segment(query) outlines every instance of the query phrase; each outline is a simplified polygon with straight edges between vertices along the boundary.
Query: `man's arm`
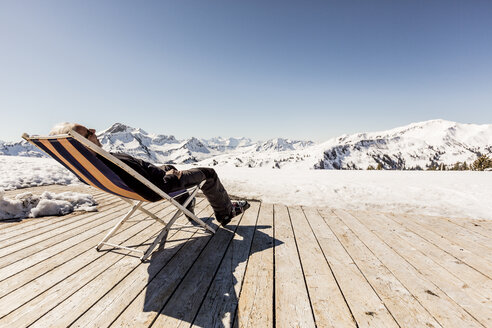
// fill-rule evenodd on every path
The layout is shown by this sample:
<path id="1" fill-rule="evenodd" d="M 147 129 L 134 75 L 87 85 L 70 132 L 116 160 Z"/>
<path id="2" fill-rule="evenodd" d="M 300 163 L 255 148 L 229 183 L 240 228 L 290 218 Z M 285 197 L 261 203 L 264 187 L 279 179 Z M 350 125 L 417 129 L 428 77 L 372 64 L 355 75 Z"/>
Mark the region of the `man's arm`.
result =
<path id="1" fill-rule="evenodd" d="M 171 170 L 166 172 L 163 170 L 148 162 L 138 159 L 126 154 L 122 153 L 114 153 L 113 155 L 131 167 L 166 193 L 179 187 L 180 183 L 179 179 L 181 176 L 181 171 Z"/>
<path id="2" fill-rule="evenodd" d="M 182 175 L 182 171 L 179 171 L 175 169 L 170 169 L 172 170 L 166 171 L 166 175 L 176 175 L 178 179 L 180 179 Z"/>

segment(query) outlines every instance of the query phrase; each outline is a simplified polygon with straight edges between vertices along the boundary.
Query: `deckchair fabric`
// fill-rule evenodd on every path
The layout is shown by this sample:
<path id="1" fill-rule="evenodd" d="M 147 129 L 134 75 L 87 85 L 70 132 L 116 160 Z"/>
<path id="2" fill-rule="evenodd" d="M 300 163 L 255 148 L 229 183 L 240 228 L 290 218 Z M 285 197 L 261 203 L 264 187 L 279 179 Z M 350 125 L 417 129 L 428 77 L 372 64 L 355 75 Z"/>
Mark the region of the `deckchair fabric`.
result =
<path id="1" fill-rule="evenodd" d="M 32 140 L 35 144 L 68 169 L 78 177 L 83 182 L 92 186 L 113 194 L 123 197 L 138 200 L 148 201 L 134 191 L 124 183 L 122 179 L 111 170 L 98 158 L 89 151 L 79 142 L 73 139 L 73 137 L 69 137 L 64 139 L 44 139 Z"/>
<path id="2" fill-rule="evenodd" d="M 69 170 L 83 182 L 89 185 L 125 199 L 133 206 L 127 215 L 121 220 L 114 227 L 98 245 L 98 250 L 105 244 L 115 247 L 142 252 L 136 249 L 113 244 L 106 242 L 125 221 L 131 217 L 136 210 L 140 210 L 165 226 L 154 242 L 140 259 L 145 260 L 150 254 L 156 244 L 160 243 L 181 213 L 185 213 L 205 229 L 214 233 L 213 229 L 185 208 L 196 194 L 203 184 L 196 186 L 191 194 L 183 204 L 177 203 L 174 198 L 189 191 L 187 189 L 167 194 L 143 177 L 115 157 L 101 149 L 72 130 L 69 134 L 47 137 L 23 135 L 24 139 L 37 146 Z M 123 169 L 137 182 L 141 184 L 157 195 L 154 199 L 168 199 L 178 210 L 168 223 L 146 210 L 140 207 L 143 202 L 151 202 L 133 190 L 119 176 L 91 151 L 87 147 Z M 135 199 L 137 203 L 130 201 Z"/>

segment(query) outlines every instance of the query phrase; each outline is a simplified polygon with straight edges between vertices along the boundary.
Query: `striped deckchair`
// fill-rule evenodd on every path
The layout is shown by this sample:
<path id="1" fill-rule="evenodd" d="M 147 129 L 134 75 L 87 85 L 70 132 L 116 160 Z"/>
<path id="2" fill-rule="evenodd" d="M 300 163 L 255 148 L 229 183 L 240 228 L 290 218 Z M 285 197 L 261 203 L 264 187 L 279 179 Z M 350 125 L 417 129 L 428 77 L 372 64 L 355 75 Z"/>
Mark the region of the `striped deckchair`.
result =
<path id="1" fill-rule="evenodd" d="M 142 263 L 147 259 L 158 244 L 162 247 L 166 240 L 169 231 L 174 224 L 179 229 L 187 227 L 201 228 L 215 234 L 215 230 L 185 208 L 196 195 L 199 189 L 203 186 L 204 182 L 189 189 L 167 194 L 151 182 L 123 162 L 85 138 L 72 129 L 68 134 L 49 136 L 30 136 L 24 132 L 22 138 L 41 149 L 77 176 L 83 182 L 94 187 L 118 196 L 131 205 L 129 212 L 114 226 L 97 246 L 96 250 L 100 251 L 103 245 L 126 250 L 143 253 L 141 259 Z M 137 210 L 142 212 L 164 225 L 162 229 L 148 249 L 144 251 L 131 247 L 109 243 L 108 241 L 116 232 Z M 151 202 L 133 190 L 93 152 L 106 159 L 125 171 L 133 178 L 162 198 L 172 203 L 177 209 L 168 223 L 141 206 L 145 202 Z M 197 222 L 199 226 L 191 225 L 179 225 L 174 223 L 182 213 Z M 191 194 L 182 205 L 175 199 L 187 192 Z"/>

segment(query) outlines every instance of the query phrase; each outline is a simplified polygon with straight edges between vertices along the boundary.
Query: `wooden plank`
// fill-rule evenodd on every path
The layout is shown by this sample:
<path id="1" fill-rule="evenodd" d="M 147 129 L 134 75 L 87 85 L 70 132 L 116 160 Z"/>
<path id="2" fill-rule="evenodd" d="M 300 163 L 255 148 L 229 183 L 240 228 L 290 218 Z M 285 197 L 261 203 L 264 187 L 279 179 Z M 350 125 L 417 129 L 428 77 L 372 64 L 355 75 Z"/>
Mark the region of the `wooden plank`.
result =
<path id="1" fill-rule="evenodd" d="M 88 283 L 99 278 L 99 276 L 109 270 L 111 276 L 117 277 L 120 274 L 127 272 L 140 263 L 138 256 L 123 250 L 106 252 L 96 261 L 91 262 L 75 274 L 71 275 L 31 300 L 16 309 L 12 312 L 0 319 L 0 324 L 3 322 L 8 322 L 14 327 L 30 325 L 39 320 L 45 314 L 62 302 L 65 299 L 76 292 Z M 135 226 L 139 228 L 139 232 L 129 228 L 119 236 L 128 240 L 127 243 L 137 245 L 147 240 L 156 233 L 156 228 L 162 226 L 149 220 L 141 220 Z M 26 294 L 23 298 L 28 298 L 30 294 L 29 288 L 22 288 Z M 129 231 L 135 233 L 132 237 L 128 235 Z M 141 213 L 138 218 L 145 217 Z"/>
<path id="2" fill-rule="evenodd" d="M 50 226 L 54 223 L 59 221 L 63 221 L 69 218 L 79 216 L 82 212 L 73 212 L 63 216 L 47 216 L 35 218 L 26 218 L 18 221 L 11 225 L 7 227 L 7 223 L 3 222 L 0 223 L 0 227 L 2 227 L 0 238 L 0 245 L 4 245 L 5 241 L 7 241 L 11 238 L 19 235 L 23 235 L 27 232 L 34 231 L 45 227 Z M 101 212 L 106 208 L 108 203 L 113 202 L 120 200 L 109 195 L 103 199 L 98 204 L 98 211 Z"/>
<path id="3" fill-rule="evenodd" d="M 391 231 L 395 238 L 405 241 L 408 247 L 414 248 L 424 254 L 438 264 L 463 281 L 461 285 L 465 288 L 470 288 L 485 297 L 492 295 L 492 280 L 478 271 L 467 265 L 455 257 L 444 251 L 413 232 L 407 229 L 397 222 L 392 219 L 392 216 L 380 214 L 372 214 L 370 217 L 379 222 L 385 231 Z M 390 240 L 384 240 L 388 242 Z"/>
<path id="4" fill-rule="evenodd" d="M 487 238 L 492 238 L 492 225 L 488 225 L 486 220 L 480 219 L 455 218 L 449 217 L 445 217 L 446 220 L 464 228 L 468 230 L 473 231 Z"/>
<path id="5" fill-rule="evenodd" d="M 0 269 L 0 281 L 2 281 L 9 277 L 14 275 L 38 263 L 46 260 L 68 248 L 74 247 L 79 243 L 114 225 L 119 216 L 121 216 L 127 209 L 120 209 L 122 210 L 112 213 L 106 213 L 106 219 L 109 218 L 114 221 L 105 221 L 102 226 L 98 226 L 86 231 L 82 234 L 76 235 L 60 243 L 39 251 L 35 252 L 31 254 L 31 250 L 25 252 L 27 256 L 21 259 L 17 260 L 14 258 L 9 259 L 11 263 L 1 268 Z"/>
<path id="6" fill-rule="evenodd" d="M 447 217 L 434 216 L 426 215 L 415 215 L 405 214 L 408 216 L 417 221 L 425 224 L 429 224 L 435 227 L 440 227 L 444 226 L 445 230 L 449 231 L 458 235 L 462 238 L 472 240 L 473 242 L 481 244 L 486 247 L 492 248 L 492 242 L 490 239 L 491 233 L 489 229 L 492 225 L 491 223 L 484 220 L 477 220 L 471 219 L 465 220 L 461 220 L 461 222 L 470 222 L 473 221 L 482 223 L 482 226 L 470 225 L 469 226 L 470 229 L 467 228 L 463 229 L 464 227 L 456 222 L 460 222 L 458 220 Z M 475 229 L 470 228 L 474 227 Z"/>
<path id="7" fill-rule="evenodd" d="M 52 231 L 46 234 L 44 234 L 42 238 L 33 238 L 24 242 L 19 243 L 16 248 L 12 249 L 12 253 L 6 255 L 1 258 L 0 270 L 14 263 L 22 261 L 26 258 L 32 258 L 39 252 L 44 253 L 57 247 L 56 246 L 62 244 L 68 247 L 73 244 L 73 240 L 81 241 L 80 236 L 86 237 L 88 232 L 100 230 L 109 223 L 116 219 L 114 215 L 108 215 L 108 211 L 106 212 L 98 213 L 93 215 L 91 221 L 84 221 L 74 229 L 61 231 Z M 127 206 L 121 205 L 115 208 L 115 209 L 119 215 L 123 215 L 127 210 Z M 28 248 L 29 252 L 25 251 Z"/>
<path id="8" fill-rule="evenodd" d="M 74 258 L 67 259 L 63 264 L 52 269 L 41 267 L 40 271 L 47 270 L 46 274 L 42 274 L 38 277 L 34 277 L 25 285 L 9 293 L 0 299 L 0 318 L 18 309 L 23 305 L 32 301 L 39 302 L 39 295 L 45 295 L 51 293 L 53 288 L 57 288 L 57 290 L 63 290 L 58 286 L 66 279 L 73 279 L 78 275 L 86 271 L 88 267 L 94 267 L 97 260 L 103 258 L 106 262 L 108 252 L 97 252 L 95 249 L 95 244 L 92 244 L 90 252 L 82 252 L 85 248 L 74 247 L 80 251 L 81 255 Z M 130 238 L 144 230 L 149 229 L 149 226 L 154 223 L 152 219 L 143 221 L 131 223 L 128 228 L 120 231 L 114 237 L 115 242 L 122 242 Z M 106 230 L 97 235 L 99 242 L 110 228 L 109 225 Z M 82 283 L 83 279 L 79 280 L 75 280 L 75 287 Z M 62 301 L 61 295 L 58 295 L 58 301 Z M 34 307 L 34 302 L 29 304 Z M 17 276 L 13 276 L 14 281 Z M 2 281 L 0 286 L 4 286 Z M 143 214 L 138 217 L 144 217 Z"/>
<path id="9" fill-rule="evenodd" d="M 58 254 L 66 249 L 77 246 L 81 242 L 107 230 L 111 228 L 122 216 L 128 212 L 128 206 L 115 212 L 105 213 L 107 217 L 104 219 L 110 218 L 110 220 L 105 222 L 101 225 L 95 227 L 84 232 L 67 239 L 60 243 L 56 244 L 41 251 L 32 253 L 31 251 L 27 252 L 28 256 L 20 260 L 18 260 L 0 269 L 0 282 L 28 268 L 46 260 Z M 4 293 L 0 291 L 0 295 Z"/>
<path id="10" fill-rule="evenodd" d="M 331 270 L 319 246 L 315 236 L 301 208 L 297 207 L 288 207 L 289 212 L 296 242 L 298 248 L 306 282 L 315 318 L 316 326 L 323 327 L 356 327 L 355 322 L 335 279 Z"/>
<path id="11" fill-rule="evenodd" d="M 103 238 L 111 228 L 109 228 L 73 246 L 63 250 L 55 256 L 50 257 L 46 260 L 33 265 L 6 279 L 0 282 L 0 298 L 22 286 L 36 279 L 39 283 L 39 277 L 49 272 L 53 277 L 57 276 L 64 277 L 69 276 L 103 254 L 103 253 L 94 252 L 95 247 Z M 161 212 L 163 216 L 170 214 L 174 207 L 169 207 L 170 203 L 158 203 L 147 207 L 148 210 L 156 211 L 156 208 L 162 208 Z M 123 227 L 118 231 L 116 237 L 120 233 L 124 231 L 126 227 Z M 57 270 L 64 270 L 63 273 L 57 273 Z"/>
<path id="12" fill-rule="evenodd" d="M 274 205 L 274 228 L 275 238 L 282 242 L 275 249 L 275 321 L 277 326 L 284 327 L 315 327 L 315 323 L 307 290 L 293 232 L 290 223 L 290 219 L 287 208 L 282 205 Z"/>
<path id="13" fill-rule="evenodd" d="M 12 231 L 10 233 L 2 234 L 2 239 L 0 242 L 0 248 L 3 249 L 17 244 L 21 242 L 37 237 L 38 239 L 42 238 L 43 234 L 53 230 L 62 228 L 68 226 L 69 229 L 71 224 L 77 223 L 80 221 L 93 218 L 97 212 L 73 212 L 67 215 L 46 217 L 46 219 L 38 223 L 40 224 L 23 225 Z M 116 205 L 116 203 L 122 204 L 124 203 L 120 200 L 112 198 L 114 200 L 103 203 L 105 204 L 99 208 L 98 212 L 101 213 Z"/>
<path id="14" fill-rule="evenodd" d="M 199 238 L 194 238 L 185 244 L 169 263 L 164 263 L 165 265 L 158 273 L 153 275 L 153 279 L 150 280 L 143 290 L 139 290 L 139 293 L 113 322 L 112 326 L 117 327 L 148 327 L 158 314 L 160 310 L 181 282 L 184 276 L 198 256 L 203 248 L 211 239 L 211 235 L 205 235 Z M 159 260 L 154 266 L 162 267 Z"/>
<path id="15" fill-rule="evenodd" d="M 227 225 L 227 229 L 219 229 L 204 249 L 188 272 L 179 286 L 160 312 L 152 325 L 155 327 L 167 327 L 184 325 L 189 326 L 199 309 L 202 302 L 228 247 L 243 216 L 236 217 Z"/>
<path id="16" fill-rule="evenodd" d="M 198 327 L 232 327 L 245 271 L 253 237 L 255 233 L 257 217 L 260 206 L 260 202 L 251 202 L 251 208 L 246 211 L 241 221 L 241 225 L 237 227 L 236 233 L 229 246 L 211 285 L 193 322 L 193 326 Z M 274 245 L 269 245 L 270 249 Z"/>
<path id="17" fill-rule="evenodd" d="M 331 229 L 316 210 L 308 209 L 305 212 L 307 218 L 336 279 L 342 293 L 357 323 L 358 327 L 398 327 L 398 325 L 393 317 L 380 298 L 373 289 L 350 255 L 345 249 Z"/>
<path id="18" fill-rule="evenodd" d="M 464 263 L 470 266 L 492 280 L 492 263 L 462 247 L 453 243 L 440 235 L 419 225 L 411 220 L 406 219 L 403 215 L 391 215 L 390 217 L 409 230 L 422 237 L 422 238 L 435 245 L 444 251 L 457 258 Z"/>
<path id="19" fill-rule="evenodd" d="M 144 264 L 134 257 L 130 256 L 125 256 L 120 260 L 103 272 L 95 279 L 89 282 L 69 297 L 52 309 L 32 325 L 32 327 L 45 327 L 50 325 L 50 323 L 55 322 L 60 326 L 68 326 L 80 316 L 80 313 L 84 313 L 92 307 L 105 296 L 118 286 L 125 287 L 124 285 L 127 281 L 128 276 L 137 270 L 146 277 L 145 273 L 149 267 L 152 260 Z M 194 231 L 171 231 L 170 238 L 178 241 L 174 245 L 170 242 L 167 246 L 171 248 L 165 249 L 161 252 L 161 256 L 165 254 L 168 259 L 172 256 L 174 252 L 173 247 L 185 243 L 187 239 L 197 232 L 195 228 Z M 158 231 L 164 227 L 157 223 L 152 225 L 153 231 Z M 137 247 L 143 251 L 149 246 L 147 245 L 141 245 Z M 151 237 L 147 242 L 153 241 L 153 234 L 147 234 L 147 237 Z M 180 223 L 185 223 L 185 218 L 181 216 Z M 111 317 L 115 318 L 119 311 L 117 313 L 113 313 Z"/>
<path id="20" fill-rule="evenodd" d="M 324 215 L 325 220 L 336 235 L 345 248 L 351 255 L 371 285 L 384 302 L 398 323 L 402 327 L 442 327 L 413 296 L 405 287 L 371 251 L 339 218 L 334 215 Z"/>
<path id="21" fill-rule="evenodd" d="M 209 236 L 191 229 L 183 229 L 175 234 L 171 233 L 165 245 L 164 250 L 153 253 L 149 261 L 141 264 L 133 271 L 117 284 L 70 325 L 73 327 L 106 327 L 110 325 L 128 305 L 131 301 L 138 297 L 142 291 L 180 250 L 187 245 L 199 239 L 208 239 Z M 202 213 L 212 213 L 208 203 L 203 201 L 196 205 L 195 212 L 198 216 Z M 189 242 L 190 236 L 194 238 Z M 178 219 L 184 221 L 187 219 Z"/>
<path id="22" fill-rule="evenodd" d="M 112 324 L 114 327 L 136 327 L 143 326 L 148 327 L 156 320 L 156 316 L 165 316 L 165 314 L 159 314 L 165 305 L 168 304 L 171 296 L 175 299 L 174 303 L 181 301 L 176 300 L 173 293 L 178 289 L 190 289 L 194 290 L 197 283 L 202 283 L 202 273 L 206 279 L 209 272 L 206 267 L 201 268 L 197 268 L 195 264 L 198 257 L 205 253 L 206 249 L 210 250 L 206 252 L 210 257 L 210 261 L 214 258 L 213 253 L 219 251 L 225 236 L 232 234 L 229 229 L 219 228 L 213 237 L 207 234 L 203 237 L 197 238 L 185 244 L 183 248 L 158 273 L 138 295 Z M 183 305 L 183 312 L 189 312 L 189 310 L 184 303 L 192 300 L 186 298 L 183 303 L 174 304 L 176 306 Z M 227 227 L 233 227 L 237 224 L 239 217 L 235 217 Z M 210 247 L 209 245 L 217 236 L 221 237 Z M 192 266 L 195 266 L 194 272 L 190 272 Z M 170 314 L 169 310 L 163 313 Z M 209 261 L 206 257 L 203 261 Z M 193 299 L 194 295 L 190 297 Z"/>
<path id="23" fill-rule="evenodd" d="M 37 224 L 44 221 L 48 218 L 54 218 L 43 216 L 45 217 L 30 218 L 4 219 L 0 219 L 0 230 L 2 237 L 5 233 L 9 233 L 24 226 L 28 226 L 33 224 Z M 54 186 L 45 186 L 43 187 L 36 187 L 28 188 L 6 191 L 5 196 L 13 199 L 19 194 L 30 192 L 35 195 L 39 195 L 46 191 L 58 192 L 52 188 Z M 62 191 L 73 191 L 85 193 L 92 194 L 97 203 L 103 193 L 101 192 L 96 195 L 92 192 L 90 192 L 86 189 L 81 190 L 77 190 L 81 188 L 75 188 L 71 186 L 66 186 L 66 190 Z"/>
<path id="24" fill-rule="evenodd" d="M 485 228 L 489 231 L 491 231 L 492 229 L 492 221 L 491 219 L 485 220 L 480 220 L 480 225 Z"/>
<path id="25" fill-rule="evenodd" d="M 404 215 L 405 218 L 412 220 L 423 227 L 436 233 L 454 243 L 466 249 L 475 254 L 485 258 L 488 261 L 492 263 L 492 240 L 479 234 L 466 230 L 456 225 L 450 223 L 446 220 L 438 217 L 427 216 L 425 217 L 418 215 Z"/>
<path id="26" fill-rule="evenodd" d="M 243 284 L 241 289 L 234 327 L 254 328 L 257 327 L 269 328 L 273 327 L 273 314 L 274 268 L 274 247 L 278 246 L 279 241 L 273 239 L 273 205 L 262 203 L 258 217 L 257 225 L 252 244 Z"/>
<path id="27" fill-rule="evenodd" d="M 339 219 L 352 230 L 358 237 L 393 274 L 433 316 L 443 327 L 480 327 L 483 326 L 459 306 L 421 273 L 380 239 L 357 219 L 353 216 L 346 212 L 341 210 L 336 210 L 335 213 Z M 327 217 L 331 216 L 328 213 Z"/>
<path id="28" fill-rule="evenodd" d="M 5 191 L 5 196 L 9 198 L 15 198 L 17 195 L 29 192 L 35 195 L 40 195 L 46 191 L 57 193 L 61 192 L 52 188 L 55 185 L 50 185 L 52 186 L 35 187 L 19 189 Z M 64 186 L 65 188 L 62 192 L 68 191 L 73 192 L 77 192 L 87 194 L 91 194 L 96 201 L 99 198 L 105 194 L 107 195 L 107 193 L 100 191 L 95 192 L 90 189 L 94 188 L 75 188 L 71 186 Z M 21 223 L 27 222 L 23 220 L 19 221 L 12 221 L 8 220 L 6 221 L 0 221 L 1 222 L 0 226 L 10 227 L 10 226 Z M 33 218 L 29 218 L 28 221 Z"/>
<path id="29" fill-rule="evenodd" d="M 470 314 L 484 326 L 492 326 L 492 302 L 473 289 L 469 288 L 463 280 L 448 271 L 430 258 L 424 253 L 417 250 L 413 244 L 408 243 L 397 236 L 392 227 L 395 223 L 391 220 L 385 219 L 377 215 L 365 216 L 365 220 L 357 219 L 362 223 L 397 253 L 419 271 L 425 277 Z M 381 222 L 390 223 L 390 226 Z"/>

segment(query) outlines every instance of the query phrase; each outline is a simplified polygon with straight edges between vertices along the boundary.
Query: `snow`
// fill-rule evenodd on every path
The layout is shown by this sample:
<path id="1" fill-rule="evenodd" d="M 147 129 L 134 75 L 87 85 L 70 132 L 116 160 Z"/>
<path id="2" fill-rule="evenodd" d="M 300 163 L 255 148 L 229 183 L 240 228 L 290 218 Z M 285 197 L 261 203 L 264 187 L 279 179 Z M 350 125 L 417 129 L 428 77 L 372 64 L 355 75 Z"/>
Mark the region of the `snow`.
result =
<path id="1" fill-rule="evenodd" d="M 365 169 L 370 165 L 376 167 L 379 162 L 387 169 L 411 168 L 418 166 L 425 168 L 433 164 L 444 164 L 450 166 L 459 161 L 465 161 L 469 164 L 476 160 L 478 154 L 485 154 L 492 155 L 492 124 L 464 124 L 443 120 L 430 120 L 384 131 L 344 135 L 314 146 L 307 150 L 316 159 L 320 160 L 321 168 L 329 169 L 334 168 L 352 168 Z M 324 153 L 323 159 L 318 155 Z"/>
<path id="2" fill-rule="evenodd" d="M 178 164 L 186 164 L 196 163 L 201 166 L 222 166 L 247 167 L 316 169 L 366 169 L 370 166 L 377 167 L 379 163 L 386 169 L 409 169 L 435 167 L 444 164 L 451 168 L 458 161 L 470 164 L 481 155 L 492 155 L 492 124 L 465 124 L 442 120 L 432 120 L 410 124 L 384 131 L 358 133 L 350 135 L 344 135 L 316 144 L 311 141 L 293 140 L 282 138 L 276 138 L 265 141 L 254 141 L 248 138 L 223 138 L 201 139 L 193 137 L 183 140 L 177 140 L 174 136 L 149 133 L 141 129 L 116 123 L 106 130 L 99 131 L 97 135 L 105 150 L 113 152 L 122 152 L 147 161 Z M 0 143 L 0 154 L 19 156 L 44 156 L 31 145 L 23 141 L 19 143 Z"/>
<path id="3" fill-rule="evenodd" d="M 16 219 L 30 217 L 35 217 L 55 215 L 65 215 L 74 211 L 96 211 L 96 203 L 92 195 L 73 192 L 65 192 L 58 194 L 46 191 L 40 195 L 34 195 L 29 192 L 21 193 L 17 195 L 12 199 L 4 196 L 4 192 L 0 190 L 0 219 Z"/>
<path id="4" fill-rule="evenodd" d="M 47 157 L 47 155 L 42 151 L 40 149 L 24 140 L 18 142 L 6 142 L 0 141 L 0 155 L 22 156 L 35 157 Z"/>
<path id="5" fill-rule="evenodd" d="M 16 156 L 0 156 L 0 189 L 9 190 L 30 187 L 54 184 L 65 184 L 77 183 L 79 180 L 70 172 L 54 160 L 50 158 L 36 158 Z"/>
<path id="6" fill-rule="evenodd" d="M 268 141 L 259 146 L 243 147 L 201 160 L 197 165 L 212 166 L 258 167 L 301 169 L 309 170 L 314 168 L 325 169 L 366 169 L 371 165 L 376 168 L 380 163 L 386 169 L 410 169 L 420 167 L 425 168 L 442 164 L 452 166 L 457 162 L 466 162 L 470 165 L 480 154 L 492 156 L 492 124 L 479 125 L 475 124 L 464 124 L 442 120 L 433 120 L 411 124 L 385 131 L 352 134 L 333 138 L 323 143 L 315 144 L 309 142 L 293 141 L 279 138 Z"/>
<path id="7" fill-rule="evenodd" d="M 311 170 L 289 169 L 249 168 L 224 166 L 214 168 L 227 191 L 235 197 L 260 200 L 265 202 L 318 207 L 327 207 L 331 208 L 417 214 L 484 219 L 492 219 L 492 172 L 466 171 L 371 171 L 349 170 Z M 177 168 L 182 169 L 184 165 Z"/>
<path id="8" fill-rule="evenodd" d="M 289 205 L 297 205 L 358 210 L 364 210 L 399 213 L 408 213 L 457 217 L 492 219 L 492 172 L 464 171 L 377 171 L 343 170 L 324 170 L 253 168 L 226 166 L 216 166 L 216 170 L 227 191 L 233 196 Z M 52 159 L 0 156 L 0 188 L 14 189 L 29 186 L 46 185 L 55 183 L 66 184 L 77 182 L 76 178 Z M 190 165 L 177 165 L 178 170 L 194 167 Z"/>
<path id="9" fill-rule="evenodd" d="M 135 157 L 152 162 L 162 162 L 184 164 L 215 158 L 216 156 L 225 154 L 234 159 L 237 155 L 243 158 L 255 157 L 257 153 L 264 154 L 283 152 L 288 151 L 301 150 L 312 145 L 312 141 L 302 141 L 279 138 L 268 140 L 264 142 L 260 141 L 255 142 L 251 139 L 242 137 L 240 138 L 223 138 L 219 137 L 208 139 L 201 139 L 193 137 L 183 140 L 178 140 L 173 136 L 157 134 L 150 134 L 141 129 L 138 129 L 118 123 L 116 123 L 108 129 L 96 133 L 104 149 L 111 152 L 123 152 Z M 239 166 L 245 166 L 246 161 L 239 162 Z"/>

